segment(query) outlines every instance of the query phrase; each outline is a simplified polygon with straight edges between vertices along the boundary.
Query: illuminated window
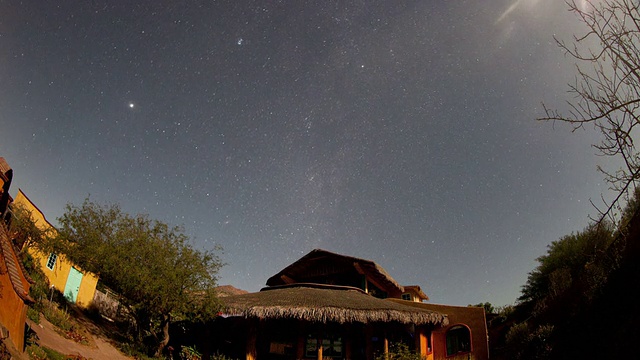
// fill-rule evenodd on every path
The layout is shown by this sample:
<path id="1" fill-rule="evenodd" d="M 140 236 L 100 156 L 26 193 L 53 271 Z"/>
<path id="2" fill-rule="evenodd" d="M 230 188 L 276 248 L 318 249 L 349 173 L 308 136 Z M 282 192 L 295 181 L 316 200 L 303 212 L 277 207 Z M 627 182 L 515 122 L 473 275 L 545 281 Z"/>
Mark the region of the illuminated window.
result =
<path id="1" fill-rule="evenodd" d="M 51 253 L 47 261 L 46 267 L 51 270 L 53 270 L 57 260 L 57 256 L 55 253 Z"/>
<path id="2" fill-rule="evenodd" d="M 471 352 L 471 338 L 469 329 L 466 327 L 461 325 L 457 325 L 450 328 L 447 332 L 446 338 L 447 352 L 447 356 L 456 355 L 454 354 L 462 353 Z"/>
<path id="3" fill-rule="evenodd" d="M 341 337 L 333 336 L 327 336 L 326 338 L 322 339 L 323 357 L 341 358 L 343 353 L 343 346 Z M 306 340 L 305 353 L 306 357 L 311 357 L 309 358 L 317 357 L 318 339 L 313 335 L 308 335 Z"/>

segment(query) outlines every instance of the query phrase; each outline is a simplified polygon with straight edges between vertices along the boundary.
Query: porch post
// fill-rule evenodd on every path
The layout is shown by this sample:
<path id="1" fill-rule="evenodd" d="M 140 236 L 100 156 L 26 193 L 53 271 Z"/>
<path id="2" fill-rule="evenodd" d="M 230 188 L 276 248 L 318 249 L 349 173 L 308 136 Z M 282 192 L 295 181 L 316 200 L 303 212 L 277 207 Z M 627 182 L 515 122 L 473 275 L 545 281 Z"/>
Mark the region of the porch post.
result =
<path id="1" fill-rule="evenodd" d="M 344 358 L 347 360 L 351 360 L 352 358 L 352 336 L 351 334 L 353 333 L 351 324 L 346 324 L 343 340 L 344 348 Z"/>
<path id="2" fill-rule="evenodd" d="M 416 348 L 419 352 L 420 355 L 424 358 L 426 358 L 428 351 L 427 340 L 424 327 L 420 326 L 416 326 L 415 331 L 415 337 L 416 345 L 415 343 Z"/>
<path id="3" fill-rule="evenodd" d="M 257 356 L 256 344 L 257 340 L 257 324 L 258 320 L 254 319 L 249 319 L 248 329 L 247 333 L 246 354 L 246 360 L 256 360 Z"/>
<path id="4" fill-rule="evenodd" d="M 297 337 L 296 354 L 296 359 L 303 359 L 305 354 L 305 350 L 306 342 L 305 344 L 306 335 L 302 326 L 299 327 L 299 332 Z"/>
<path id="5" fill-rule="evenodd" d="M 389 342 L 387 334 L 387 332 L 385 329 L 384 334 L 384 355 L 385 359 L 388 359 L 389 357 Z"/>
<path id="6" fill-rule="evenodd" d="M 323 340 L 322 336 L 319 336 L 318 340 L 317 351 L 317 360 L 322 360 L 323 358 Z"/>
<path id="7" fill-rule="evenodd" d="M 373 341 L 372 343 L 373 331 L 373 326 L 371 323 L 367 323 L 366 325 L 365 323 L 365 351 L 366 359 L 369 360 L 373 360 L 374 358 Z"/>

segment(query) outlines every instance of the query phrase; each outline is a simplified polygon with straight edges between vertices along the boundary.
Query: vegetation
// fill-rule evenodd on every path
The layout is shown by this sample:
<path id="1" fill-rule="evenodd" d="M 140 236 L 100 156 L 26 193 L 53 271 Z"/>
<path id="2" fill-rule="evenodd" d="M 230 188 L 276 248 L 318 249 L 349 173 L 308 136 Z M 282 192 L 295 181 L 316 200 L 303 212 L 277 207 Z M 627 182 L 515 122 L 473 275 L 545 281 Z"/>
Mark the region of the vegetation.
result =
<path id="1" fill-rule="evenodd" d="M 470 307 L 480 307 L 484 308 L 486 314 L 490 314 L 495 313 L 496 310 L 492 304 L 488 302 L 484 302 L 486 303 L 480 303 L 473 305 L 467 305 Z"/>
<path id="2" fill-rule="evenodd" d="M 397 342 L 390 345 L 388 354 L 381 354 L 376 356 L 375 360 L 424 360 L 424 357 L 418 353 L 409 349 L 407 345 L 401 342 Z"/>
<path id="3" fill-rule="evenodd" d="M 183 346 L 180 351 L 179 356 L 180 354 L 180 359 L 185 360 L 200 360 L 202 357 L 201 353 L 197 350 L 195 346 Z"/>
<path id="4" fill-rule="evenodd" d="M 568 43 L 558 40 L 558 45 L 572 58 L 576 60 L 577 75 L 575 83 L 568 86 L 575 99 L 569 103 L 569 112 L 565 113 L 545 108 L 546 116 L 540 120 L 565 122 L 570 124 L 576 129 L 583 128 L 588 125 L 593 126 L 601 135 L 601 141 L 594 145 L 600 155 L 621 159 L 622 167 L 618 169 L 599 168 L 614 191 L 618 193 L 617 197 L 604 208 L 598 209 L 602 219 L 608 215 L 614 222 L 621 203 L 635 188 L 640 177 L 640 155 L 634 141 L 638 135 L 637 130 L 640 120 L 638 110 L 640 103 L 640 7 L 637 1 L 625 0 L 579 1 L 571 0 L 569 7 L 587 28 L 584 34 L 574 37 L 573 41 Z"/>
<path id="5" fill-rule="evenodd" d="M 11 205 L 11 218 L 10 227 L 11 235 L 20 250 L 19 256 L 23 257 L 29 248 L 34 247 L 44 252 L 48 252 L 51 248 L 54 235 L 54 229 L 50 227 L 39 226 L 33 219 L 31 212 L 23 206 L 15 203 Z"/>
<path id="6" fill-rule="evenodd" d="M 638 242 L 640 235 L 640 214 L 637 214 L 640 191 L 637 191 L 622 213 L 624 226 L 617 229 L 608 221 L 590 225 L 581 232 L 565 236 L 549 245 L 547 253 L 537 259 L 539 264 L 530 274 L 516 306 L 501 309 L 499 315 L 489 320 L 490 345 L 493 359 L 555 359 L 578 358 L 633 358 L 636 351 L 627 345 L 634 341 L 637 333 L 630 331 L 640 319 L 640 311 L 629 287 L 640 282 L 640 249 Z M 610 345 L 605 347 L 584 346 L 597 343 Z"/>
<path id="7" fill-rule="evenodd" d="M 13 358 L 12 357 L 5 344 L 3 338 L 0 338 L 0 360 L 10 360 Z"/>
<path id="8" fill-rule="evenodd" d="M 618 159 L 622 166 L 618 169 L 598 168 L 617 195 L 602 208 L 596 206 L 599 216 L 581 232 L 565 236 L 550 245 L 547 254 L 537 259 L 539 266 L 530 273 L 518 302 L 507 316 L 495 318 L 489 322 L 493 359 L 630 358 L 638 357 L 631 345 L 637 338 L 635 330 L 640 314 L 630 288 L 640 282 L 640 216 L 639 212 L 640 192 L 636 184 L 640 177 L 640 153 L 635 145 L 640 114 L 640 3 L 630 0 L 605 0 L 596 1 L 569 2 L 569 10 L 575 13 L 586 27 L 585 33 L 576 37 L 569 43 L 559 40 L 558 45 L 578 63 L 576 81 L 568 87 L 575 97 L 566 113 L 545 108 L 546 116 L 540 120 L 570 123 L 576 130 L 591 125 L 601 136 L 600 141 L 594 145 L 600 155 Z M 607 346 L 590 346 L 600 343 Z"/>
<path id="9" fill-rule="evenodd" d="M 33 344 L 26 347 L 26 352 L 31 360 L 65 360 L 72 359 L 72 357 L 67 356 L 52 349 L 45 347 L 40 347 Z"/>
<path id="10" fill-rule="evenodd" d="M 103 206 L 87 200 L 80 206 L 68 205 L 65 213 L 59 220 L 61 225 L 55 247 L 83 269 L 99 274 L 101 281 L 121 295 L 120 301 L 135 319 L 136 337 L 139 341 L 151 337 L 153 353 L 158 356 L 169 341 L 169 325 L 173 319 L 207 320 L 217 315 L 218 305 L 214 290 L 221 261 L 213 251 L 200 251 L 193 248 L 183 230 L 149 218 L 144 215 L 131 216 L 125 213 L 116 205 Z"/>

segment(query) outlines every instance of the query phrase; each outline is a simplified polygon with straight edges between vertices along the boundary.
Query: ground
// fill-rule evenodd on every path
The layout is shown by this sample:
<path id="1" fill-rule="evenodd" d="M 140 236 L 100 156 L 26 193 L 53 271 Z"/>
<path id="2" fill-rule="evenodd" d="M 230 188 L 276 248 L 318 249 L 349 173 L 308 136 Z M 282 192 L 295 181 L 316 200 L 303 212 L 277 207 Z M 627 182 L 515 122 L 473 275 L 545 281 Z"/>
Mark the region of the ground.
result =
<path id="1" fill-rule="evenodd" d="M 76 342 L 66 338 L 57 332 L 55 326 L 46 320 L 44 316 L 40 316 L 40 325 L 28 319 L 27 324 L 31 330 L 35 332 L 36 336 L 36 343 L 42 347 L 47 347 L 66 355 L 87 359 L 98 360 L 132 360 L 132 358 L 126 356 L 113 346 L 104 329 L 96 325 L 79 311 L 74 311 L 75 318 L 82 326 L 83 330 L 83 334 L 88 340 L 85 345 Z M 11 345 L 9 350 L 15 360 L 29 360 L 28 353 L 17 352 Z"/>
<path id="2" fill-rule="evenodd" d="M 89 338 L 88 345 L 83 345 L 71 340 L 65 338 L 56 332 L 55 327 L 43 317 L 41 317 L 40 324 L 36 324 L 30 320 L 27 320 L 28 325 L 34 330 L 38 338 L 37 342 L 39 346 L 51 348 L 66 355 L 81 355 L 83 358 L 97 360 L 131 360 L 132 358 L 128 357 L 123 354 L 112 345 L 109 340 L 99 328 L 87 321 L 84 325 L 89 329 Z"/>

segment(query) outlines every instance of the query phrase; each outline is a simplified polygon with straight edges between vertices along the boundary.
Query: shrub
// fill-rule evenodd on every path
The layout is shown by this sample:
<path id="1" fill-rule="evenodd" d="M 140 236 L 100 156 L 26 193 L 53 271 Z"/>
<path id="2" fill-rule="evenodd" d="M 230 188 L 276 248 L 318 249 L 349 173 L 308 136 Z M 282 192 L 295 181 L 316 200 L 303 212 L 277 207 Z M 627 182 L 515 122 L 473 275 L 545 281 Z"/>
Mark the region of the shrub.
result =
<path id="1" fill-rule="evenodd" d="M 375 360 L 424 360 L 424 357 L 420 354 L 414 351 L 410 350 L 408 346 L 403 343 L 399 342 L 390 345 L 389 352 L 388 354 L 381 354 L 376 356 Z"/>
<path id="2" fill-rule="evenodd" d="M 45 360 L 47 359 L 47 355 L 43 348 L 40 347 L 34 344 L 30 344 L 26 349 L 26 352 L 31 360 Z"/>
<path id="3" fill-rule="evenodd" d="M 224 354 L 217 353 L 211 356 L 211 360 L 236 360 L 238 359 L 233 359 L 224 355 Z"/>
<path id="4" fill-rule="evenodd" d="M 200 360 L 201 358 L 201 354 L 197 350 L 195 346 L 184 346 L 181 348 L 180 355 L 180 359 L 185 360 Z M 218 360 L 223 360 L 221 359 L 215 359 Z"/>
<path id="5" fill-rule="evenodd" d="M 55 326 L 64 331 L 70 331 L 73 326 L 73 321 L 68 313 L 64 310 L 58 308 L 54 303 L 50 303 L 45 305 L 43 311 L 45 318 Z"/>
<path id="6" fill-rule="evenodd" d="M 33 307 L 29 306 L 27 309 L 27 317 L 32 321 L 37 324 L 41 323 L 40 322 L 40 312 L 36 309 Z"/>
<path id="7" fill-rule="evenodd" d="M 7 348 L 2 338 L 0 338 L 0 360 L 8 360 L 12 359 L 12 357 Z"/>

